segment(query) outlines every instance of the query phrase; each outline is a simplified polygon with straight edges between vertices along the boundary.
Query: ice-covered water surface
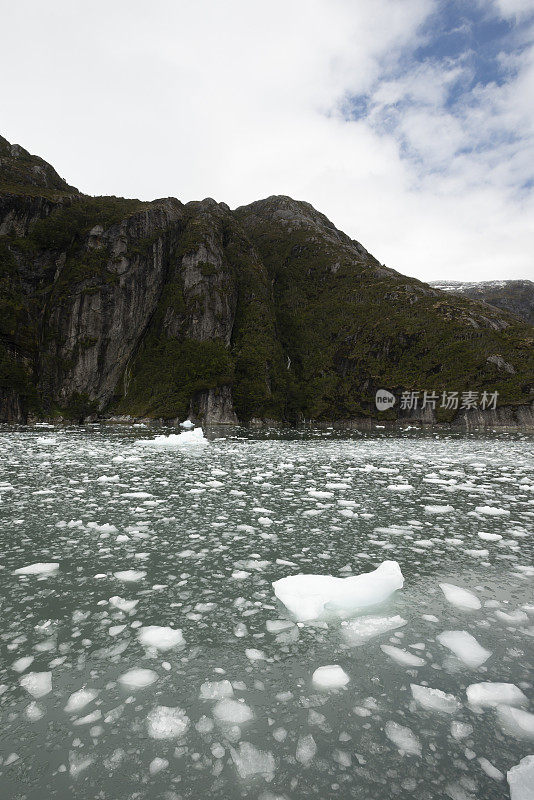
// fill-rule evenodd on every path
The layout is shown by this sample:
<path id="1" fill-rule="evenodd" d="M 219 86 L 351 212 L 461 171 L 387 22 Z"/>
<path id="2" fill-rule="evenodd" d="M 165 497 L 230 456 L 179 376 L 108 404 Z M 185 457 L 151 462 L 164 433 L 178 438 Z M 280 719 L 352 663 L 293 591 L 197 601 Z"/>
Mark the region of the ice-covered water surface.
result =
<path id="1" fill-rule="evenodd" d="M 203 446 L 144 446 L 137 441 L 174 431 L 94 426 L 89 428 L 1 430 L 0 515 L 1 656 L 0 667 L 0 797 L 23 799 L 177 800 L 195 797 L 276 799 L 364 797 L 373 800 L 410 796 L 419 800 L 509 797 L 507 772 L 518 788 L 534 752 L 534 536 L 534 439 L 518 434 L 458 435 L 417 432 L 359 434 L 210 431 Z M 405 586 L 392 594 L 377 592 L 375 605 L 356 610 L 335 598 L 335 615 L 299 621 L 277 598 L 271 583 L 296 574 L 354 577 L 393 560 L 401 568 Z"/>

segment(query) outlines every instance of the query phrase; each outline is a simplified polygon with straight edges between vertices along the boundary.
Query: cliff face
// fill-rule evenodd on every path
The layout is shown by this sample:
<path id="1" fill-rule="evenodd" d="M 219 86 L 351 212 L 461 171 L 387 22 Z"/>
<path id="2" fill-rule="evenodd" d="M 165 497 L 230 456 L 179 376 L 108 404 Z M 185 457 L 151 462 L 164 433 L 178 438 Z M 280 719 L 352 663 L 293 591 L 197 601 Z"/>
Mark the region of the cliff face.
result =
<path id="1" fill-rule="evenodd" d="M 529 280 L 507 280 L 499 281 L 470 282 L 444 281 L 437 281 L 430 283 L 434 287 L 458 295 L 481 301 L 511 313 L 530 324 L 534 326 L 534 282 Z"/>
<path id="2" fill-rule="evenodd" d="M 234 210 L 212 200 L 183 204 L 172 198 L 147 202 L 111 197 L 89 198 L 64 182 L 48 164 L 0 138 L 0 420 L 24 421 L 28 415 L 81 419 L 99 413 L 176 419 L 190 414 L 209 421 L 228 422 L 269 419 L 290 421 L 352 419 L 375 415 L 375 390 L 499 391 L 502 406 L 528 408 L 534 398 L 533 329 L 506 312 L 441 291 L 388 269 L 308 204 L 285 197 L 274 197 Z M 452 419 L 454 412 L 437 412 L 438 419 Z"/>

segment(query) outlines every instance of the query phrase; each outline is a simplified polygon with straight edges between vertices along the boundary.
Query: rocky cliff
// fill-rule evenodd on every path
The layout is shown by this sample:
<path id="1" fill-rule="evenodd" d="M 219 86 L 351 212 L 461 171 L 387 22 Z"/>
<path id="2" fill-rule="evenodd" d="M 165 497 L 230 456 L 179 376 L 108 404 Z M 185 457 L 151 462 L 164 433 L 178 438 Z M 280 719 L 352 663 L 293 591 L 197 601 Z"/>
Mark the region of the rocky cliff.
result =
<path id="1" fill-rule="evenodd" d="M 274 419 L 289 422 L 351 420 L 377 416 L 374 399 L 377 388 L 387 388 L 398 395 L 404 391 L 498 391 L 501 414 L 522 420 L 520 408 L 529 413 L 534 397 L 534 329 L 508 312 L 444 292 L 387 268 L 310 205 L 287 197 L 271 197 L 234 210 L 211 199 L 184 204 L 173 198 L 144 202 L 113 197 L 87 197 L 63 181 L 49 164 L 0 138 L 0 420 L 17 421 L 40 417 L 60 417 L 79 420 L 96 415 L 126 415 L 170 419 L 192 415 L 208 421 L 227 422 Z M 453 420 L 456 410 L 437 408 L 430 418 Z M 397 417 L 398 407 L 377 414 L 387 420 Z"/>

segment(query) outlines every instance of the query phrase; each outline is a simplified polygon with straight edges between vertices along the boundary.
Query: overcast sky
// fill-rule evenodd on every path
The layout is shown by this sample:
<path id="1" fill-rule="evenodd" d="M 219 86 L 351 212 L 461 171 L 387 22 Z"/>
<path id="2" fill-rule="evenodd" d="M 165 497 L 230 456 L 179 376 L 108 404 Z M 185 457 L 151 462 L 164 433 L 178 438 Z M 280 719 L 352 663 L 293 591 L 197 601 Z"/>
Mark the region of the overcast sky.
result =
<path id="1" fill-rule="evenodd" d="M 64 178 L 84 192 L 151 199 L 173 195 L 184 201 L 211 196 L 234 207 L 275 193 L 309 201 L 388 266 L 425 280 L 444 278 L 463 280 L 534 277 L 534 0 L 215 0 L 15 0 L 0 0 L 2 28 L 0 134 L 50 161 Z"/>

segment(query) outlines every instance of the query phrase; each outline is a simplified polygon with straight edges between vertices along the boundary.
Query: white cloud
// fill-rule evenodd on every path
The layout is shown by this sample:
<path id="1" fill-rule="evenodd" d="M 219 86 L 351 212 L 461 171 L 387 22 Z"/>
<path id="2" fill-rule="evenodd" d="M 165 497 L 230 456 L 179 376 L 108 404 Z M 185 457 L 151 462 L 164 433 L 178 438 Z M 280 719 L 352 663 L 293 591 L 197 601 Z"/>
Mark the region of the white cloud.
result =
<path id="1" fill-rule="evenodd" d="M 532 195 L 518 190 L 532 166 L 534 75 L 532 49 L 525 48 L 509 61 L 510 77 L 504 85 L 476 89 L 453 108 L 446 106 L 449 89 L 457 82 L 471 78 L 466 62 L 414 62 L 409 54 L 422 38 L 421 25 L 437 7 L 437 0 L 276 0 L 269 3 L 155 0 L 149 5 L 139 0 L 95 1 L 89 6 L 62 0 L 46 5 L 36 0 L 20 0 L 3 13 L 6 32 L 0 54 L 1 73 L 12 77 L 3 83 L 1 133 L 50 161 L 68 180 L 87 192 L 152 198 L 173 195 L 185 201 L 210 196 L 235 206 L 275 193 L 308 200 L 390 266 L 422 278 L 474 279 L 533 276 L 534 214 Z M 366 95 L 369 113 L 356 119 L 347 114 L 351 98 Z M 503 7 L 519 6 L 519 0 L 498 0 Z"/>

